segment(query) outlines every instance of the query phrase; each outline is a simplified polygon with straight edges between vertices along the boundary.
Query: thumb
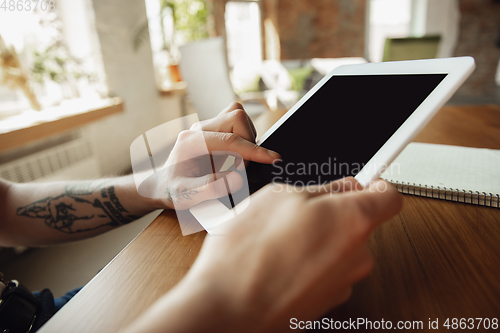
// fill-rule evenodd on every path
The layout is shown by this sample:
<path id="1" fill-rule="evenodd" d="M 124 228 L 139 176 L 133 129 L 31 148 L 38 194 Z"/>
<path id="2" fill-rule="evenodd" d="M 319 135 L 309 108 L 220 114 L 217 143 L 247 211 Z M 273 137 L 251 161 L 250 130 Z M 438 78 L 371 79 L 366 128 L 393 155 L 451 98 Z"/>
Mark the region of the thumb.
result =
<path id="1" fill-rule="evenodd" d="M 189 185 L 185 181 L 186 187 L 190 188 L 189 193 L 189 200 L 183 200 L 188 198 L 181 193 L 170 193 L 175 209 L 180 210 L 184 210 L 194 206 L 200 203 L 208 200 L 220 198 L 232 193 L 236 192 L 242 188 L 244 183 L 243 178 L 238 172 L 234 171 L 222 172 L 189 179 Z"/>

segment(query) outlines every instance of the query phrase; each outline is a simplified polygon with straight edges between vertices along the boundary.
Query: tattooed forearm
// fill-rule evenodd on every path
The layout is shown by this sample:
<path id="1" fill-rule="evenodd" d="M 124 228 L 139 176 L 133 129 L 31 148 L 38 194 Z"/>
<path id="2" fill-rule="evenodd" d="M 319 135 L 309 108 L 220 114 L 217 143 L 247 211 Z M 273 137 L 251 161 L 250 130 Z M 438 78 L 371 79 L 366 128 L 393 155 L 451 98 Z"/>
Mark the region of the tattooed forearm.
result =
<path id="1" fill-rule="evenodd" d="M 113 223 L 112 225 L 116 225 L 127 224 L 140 217 L 134 215 L 124 214 L 129 212 L 123 207 L 115 193 L 115 189 L 113 185 L 107 188 L 107 194 L 105 189 L 101 190 L 101 196 L 103 199 L 102 205 L 96 198 L 96 204 L 100 204 L 103 210 L 107 213 L 108 217 L 112 219 Z"/>
<path id="2" fill-rule="evenodd" d="M 199 193 L 197 190 L 189 190 L 185 187 L 182 191 L 178 188 L 174 189 L 167 187 L 165 191 L 167 198 L 170 202 L 177 203 L 178 203 L 182 200 L 192 200 L 192 196 Z"/>
<path id="3" fill-rule="evenodd" d="M 75 187 L 65 188 L 66 193 L 60 195 L 56 197 L 48 197 L 17 209 L 17 215 L 37 219 L 44 219 L 45 224 L 49 227 L 67 233 L 73 233 L 89 231 L 108 226 L 117 226 L 129 223 L 139 217 L 128 213 L 121 203 L 116 195 L 114 186 L 110 186 L 101 190 L 97 195 L 90 195 L 101 185 L 86 187 Z M 100 193 L 101 198 L 98 198 Z"/>
<path id="4" fill-rule="evenodd" d="M 65 186 L 65 193 L 69 195 L 88 195 L 92 194 L 95 190 L 102 187 L 105 183 L 110 181 L 110 179 L 106 180 L 87 181 L 71 185 L 69 185 Z"/>

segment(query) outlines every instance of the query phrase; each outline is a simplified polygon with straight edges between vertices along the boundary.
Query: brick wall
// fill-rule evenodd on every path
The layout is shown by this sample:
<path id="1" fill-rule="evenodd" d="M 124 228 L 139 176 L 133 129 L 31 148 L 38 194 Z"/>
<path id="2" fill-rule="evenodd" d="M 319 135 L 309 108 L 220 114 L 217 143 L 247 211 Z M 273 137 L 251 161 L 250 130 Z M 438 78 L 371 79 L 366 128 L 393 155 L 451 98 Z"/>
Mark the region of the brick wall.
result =
<path id="1" fill-rule="evenodd" d="M 303 59 L 319 57 L 328 58 L 333 57 L 364 56 L 365 36 L 365 24 L 366 0 L 279 0 L 277 5 L 278 9 L 277 14 L 278 31 L 280 40 L 281 59 Z"/>
<path id="2" fill-rule="evenodd" d="M 500 89 L 495 82 L 495 75 L 500 57 L 500 49 L 495 45 L 495 41 L 500 37 L 500 1 L 490 0 L 460 0 L 459 3 L 461 15 L 460 22 L 460 28 L 457 46 L 454 56 L 460 56 L 469 55 L 475 58 L 477 67 L 475 71 L 457 93 L 453 100 L 464 103 L 500 103 Z"/>
<path id="3" fill-rule="evenodd" d="M 317 57 L 335 57 L 364 56 L 366 0 L 259 0 L 265 39 L 269 39 L 275 32 L 269 32 L 270 25 L 266 26 L 266 20 L 273 25 L 273 29 L 279 35 L 279 44 L 275 47 L 281 55 L 281 59 L 305 59 Z M 225 4 L 228 0 L 206 0 L 212 11 L 215 30 L 217 35 L 225 36 L 224 15 Z M 264 41 L 265 54 L 276 55 L 276 50 L 266 53 L 266 49 L 273 47 Z M 277 58 L 274 56 L 268 56 L 265 58 Z"/>
<path id="4" fill-rule="evenodd" d="M 210 14 L 207 21 L 209 32 L 210 37 L 222 36 L 225 38 L 226 34 L 225 25 L 225 17 L 224 19 L 225 11 L 225 7 L 227 0 L 207 0 L 207 4 Z"/>

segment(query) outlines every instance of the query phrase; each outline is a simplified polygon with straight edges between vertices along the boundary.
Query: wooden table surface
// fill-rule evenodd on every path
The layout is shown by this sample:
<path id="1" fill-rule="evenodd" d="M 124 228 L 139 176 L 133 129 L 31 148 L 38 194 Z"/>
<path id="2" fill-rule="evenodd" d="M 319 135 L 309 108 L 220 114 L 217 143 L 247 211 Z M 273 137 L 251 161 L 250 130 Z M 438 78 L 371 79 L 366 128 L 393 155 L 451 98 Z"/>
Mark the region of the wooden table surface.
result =
<path id="1" fill-rule="evenodd" d="M 350 300 L 325 316 L 337 320 L 364 318 L 374 321 L 389 320 L 395 325 L 399 321 L 423 321 L 423 331 L 429 331 L 428 321 L 439 319 L 439 331 L 445 331 L 442 325 L 447 318 L 500 318 L 500 209 L 405 195 L 403 212 L 375 231 L 369 242 L 376 263 L 374 271 L 365 279 L 355 286 Z M 76 296 L 44 326 L 40 332 L 113 332 L 127 325 L 157 299 L 181 280 L 193 263 L 200 249 L 206 233 L 202 232 L 183 237 L 174 212 L 165 211 L 139 235 Z M 448 106 L 441 110 L 414 141 L 500 149 L 500 106 L 476 106 L 458 107 Z M 283 114 L 275 111 L 256 121 L 258 129 L 267 128 Z"/>

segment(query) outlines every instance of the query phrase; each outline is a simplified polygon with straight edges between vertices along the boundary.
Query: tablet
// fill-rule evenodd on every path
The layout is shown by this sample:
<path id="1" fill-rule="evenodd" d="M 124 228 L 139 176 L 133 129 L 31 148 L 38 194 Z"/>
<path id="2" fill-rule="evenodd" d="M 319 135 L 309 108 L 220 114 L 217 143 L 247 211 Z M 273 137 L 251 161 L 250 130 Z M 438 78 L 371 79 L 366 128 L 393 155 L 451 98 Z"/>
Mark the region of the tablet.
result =
<path id="1" fill-rule="evenodd" d="M 376 179 L 402 150 L 421 130 L 474 70 L 474 59 L 470 57 L 360 64 L 338 67 L 325 77 L 263 135 L 259 143 L 263 147 L 274 150 L 281 154 L 283 160 L 273 165 L 250 163 L 247 168 L 249 192 L 254 192 L 268 183 L 285 183 L 298 186 L 323 184 L 348 176 L 354 176 L 364 187 Z M 191 212 L 207 231 L 225 221 L 216 219 L 224 204 L 216 199 L 191 208 Z M 244 199 L 235 193 L 232 201 L 236 204 Z M 220 207 L 216 214 L 212 213 L 215 206 Z M 210 218 L 209 226 L 203 223 Z M 226 205 L 224 209 L 232 209 Z"/>

